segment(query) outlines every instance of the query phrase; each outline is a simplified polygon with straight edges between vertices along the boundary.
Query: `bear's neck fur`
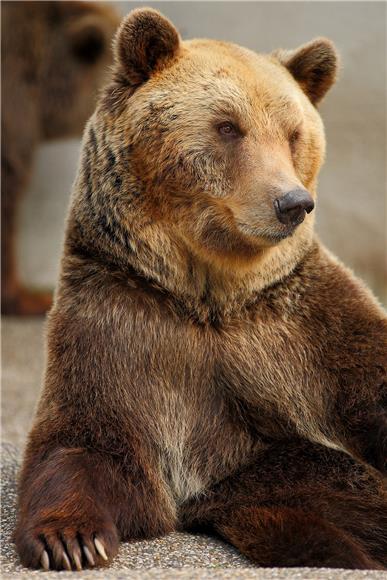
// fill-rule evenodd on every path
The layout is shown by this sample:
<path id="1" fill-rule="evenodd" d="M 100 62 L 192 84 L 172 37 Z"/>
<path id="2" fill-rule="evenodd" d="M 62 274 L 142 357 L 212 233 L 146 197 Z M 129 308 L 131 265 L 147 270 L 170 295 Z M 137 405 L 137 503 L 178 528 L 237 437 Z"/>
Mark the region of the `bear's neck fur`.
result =
<path id="1" fill-rule="evenodd" d="M 234 315 L 258 300 L 261 291 L 276 285 L 290 274 L 313 246 L 313 232 L 312 223 L 296 236 L 288 238 L 276 246 L 266 249 L 248 266 L 238 268 L 226 261 L 215 264 L 194 251 L 173 228 L 160 221 L 151 219 L 147 210 L 147 197 L 144 193 L 144 185 L 129 170 L 127 145 L 113 148 L 112 144 L 107 142 L 106 132 L 96 128 L 92 119 L 85 134 L 83 153 L 79 174 L 74 188 L 72 204 L 67 231 L 67 252 L 71 254 L 81 253 L 91 259 L 111 266 L 123 276 L 142 279 L 142 288 L 146 284 L 170 295 L 198 320 L 219 319 Z"/>

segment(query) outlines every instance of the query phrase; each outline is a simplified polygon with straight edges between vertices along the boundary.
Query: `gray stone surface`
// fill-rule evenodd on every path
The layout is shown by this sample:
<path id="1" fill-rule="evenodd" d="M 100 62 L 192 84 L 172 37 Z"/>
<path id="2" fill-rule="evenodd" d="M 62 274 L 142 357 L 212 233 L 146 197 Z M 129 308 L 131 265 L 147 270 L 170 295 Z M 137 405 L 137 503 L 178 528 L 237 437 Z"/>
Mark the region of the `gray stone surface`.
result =
<path id="1" fill-rule="evenodd" d="M 43 344 L 44 322 L 42 318 L 21 319 L 6 317 L 2 321 L 2 437 L 4 441 L 12 442 L 21 448 L 24 444 L 27 433 L 31 423 L 42 380 L 44 361 L 44 351 Z"/>

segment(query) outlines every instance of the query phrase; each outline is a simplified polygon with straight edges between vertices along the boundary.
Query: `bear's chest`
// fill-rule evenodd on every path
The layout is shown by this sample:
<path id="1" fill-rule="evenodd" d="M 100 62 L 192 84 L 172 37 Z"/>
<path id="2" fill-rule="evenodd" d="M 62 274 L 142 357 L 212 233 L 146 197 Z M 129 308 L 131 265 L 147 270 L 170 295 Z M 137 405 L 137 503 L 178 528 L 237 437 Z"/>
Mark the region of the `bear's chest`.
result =
<path id="1" fill-rule="evenodd" d="M 167 482 L 176 502 L 180 503 L 208 488 L 215 481 L 225 477 L 247 461 L 256 448 L 257 444 L 247 425 L 241 419 L 240 410 L 231 397 L 222 391 L 214 380 L 212 369 L 196 360 L 187 376 L 179 383 L 170 384 L 170 388 L 162 393 L 158 393 L 157 398 L 154 402 L 157 407 L 158 421 L 155 437 L 163 479 Z"/>
<path id="2" fill-rule="evenodd" d="M 162 473 L 176 501 L 181 502 L 209 487 L 213 482 L 225 477 L 250 460 L 254 454 L 274 440 L 298 434 L 320 442 L 329 442 L 324 423 L 325 410 L 320 378 L 312 368 L 313 364 L 306 338 L 294 324 L 262 326 L 255 324 L 235 324 L 219 329 L 198 330 L 193 337 L 180 332 L 175 354 L 168 365 L 162 365 L 163 384 L 168 388 L 158 389 L 148 401 L 156 411 L 157 420 L 154 434 Z M 175 361 L 180 361 L 180 372 L 176 373 Z"/>
<path id="3" fill-rule="evenodd" d="M 301 319 L 296 317 L 278 317 L 274 316 L 262 320 L 258 319 L 248 323 L 229 325 L 220 333 L 218 343 L 218 356 L 214 381 L 224 390 L 245 403 L 252 422 L 257 429 L 256 433 L 275 437 L 290 434 L 296 434 L 326 445 L 335 446 L 334 439 L 329 426 L 328 409 L 330 397 L 330 390 L 333 386 L 329 370 L 324 367 L 318 339 L 303 324 Z"/>
<path id="4" fill-rule="evenodd" d="M 223 329 L 218 338 L 217 345 L 217 360 L 215 369 L 214 378 L 236 395 L 256 406 L 264 407 L 275 403 L 278 410 L 282 407 L 281 399 L 289 412 L 292 402 L 296 403 L 299 395 L 306 390 L 313 360 L 312 349 L 305 334 L 299 326 L 290 320 L 287 325 L 284 321 L 272 323 L 258 321 L 257 323 L 229 325 Z"/>

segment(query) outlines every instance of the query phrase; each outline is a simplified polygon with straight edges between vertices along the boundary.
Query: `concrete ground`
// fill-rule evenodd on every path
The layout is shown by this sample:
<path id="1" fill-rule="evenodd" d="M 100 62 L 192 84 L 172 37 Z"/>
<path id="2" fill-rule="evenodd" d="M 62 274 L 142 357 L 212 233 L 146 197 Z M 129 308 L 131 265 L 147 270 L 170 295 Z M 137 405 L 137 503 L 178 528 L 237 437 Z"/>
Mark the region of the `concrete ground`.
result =
<path id="1" fill-rule="evenodd" d="M 46 573 L 24 569 L 20 564 L 11 541 L 11 535 L 15 524 L 16 480 L 20 456 L 33 415 L 40 387 L 44 364 L 44 322 L 40 319 L 19 319 L 5 318 L 2 325 L 2 391 L 2 436 L 3 440 L 2 463 L 2 512 L 1 579 L 26 578 L 36 576 L 49 579 L 75 577 L 69 573 Z M 150 541 L 123 544 L 117 557 L 108 570 L 92 571 L 77 573 L 77 579 L 123 579 L 140 580 L 157 579 L 161 580 L 178 579 L 227 579 L 350 580 L 387 578 L 387 573 L 372 571 L 332 570 L 299 568 L 295 569 L 257 569 L 233 548 L 217 539 L 201 535 L 174 533 L 165 537 Z"/>

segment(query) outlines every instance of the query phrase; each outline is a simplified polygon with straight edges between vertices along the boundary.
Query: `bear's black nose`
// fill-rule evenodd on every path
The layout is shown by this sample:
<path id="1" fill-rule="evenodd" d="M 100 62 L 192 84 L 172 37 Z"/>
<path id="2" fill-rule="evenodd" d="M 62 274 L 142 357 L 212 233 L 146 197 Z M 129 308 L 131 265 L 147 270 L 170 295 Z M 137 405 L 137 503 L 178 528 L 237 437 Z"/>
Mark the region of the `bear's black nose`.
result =
<path id="1" fill-rule="evenodd" d="M 308 191 L 301 189 L 295 189 L 274 200 L 274 205 L 277 217 L 281 223 L 295 226 L 301 223 L 305 217 L 305 212 L 310 213 L 314 208 L 314 202 Z"/>

